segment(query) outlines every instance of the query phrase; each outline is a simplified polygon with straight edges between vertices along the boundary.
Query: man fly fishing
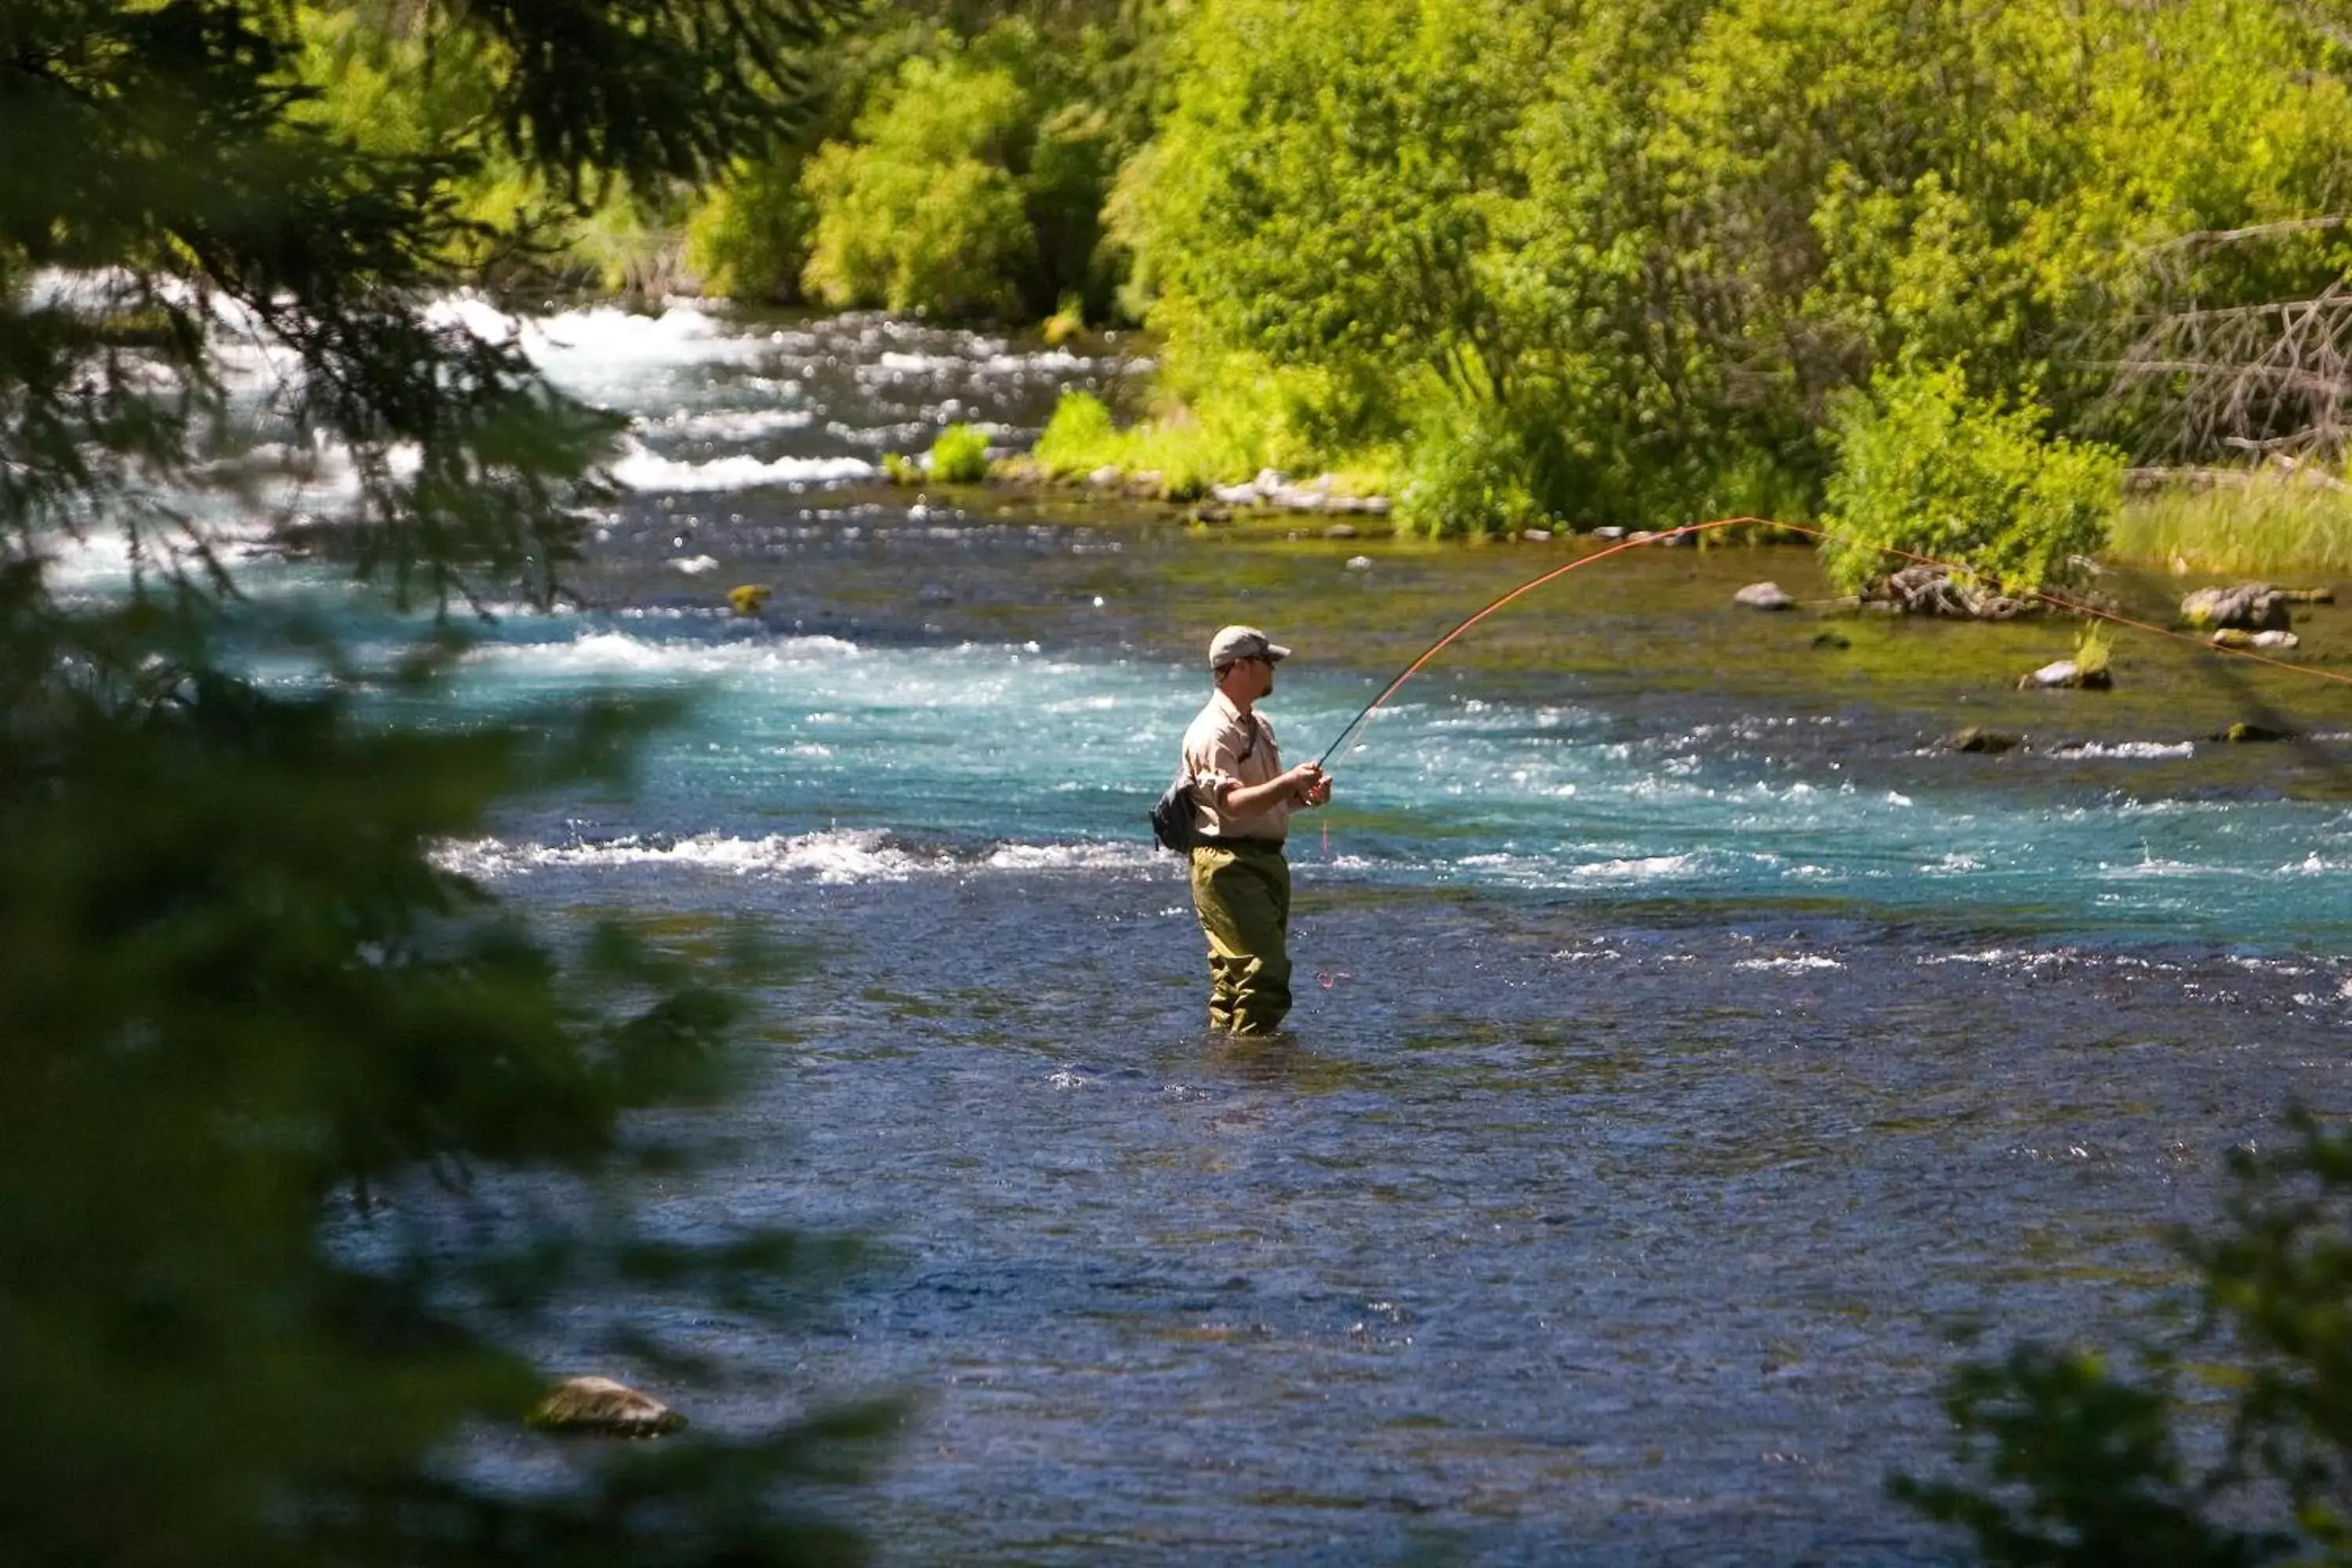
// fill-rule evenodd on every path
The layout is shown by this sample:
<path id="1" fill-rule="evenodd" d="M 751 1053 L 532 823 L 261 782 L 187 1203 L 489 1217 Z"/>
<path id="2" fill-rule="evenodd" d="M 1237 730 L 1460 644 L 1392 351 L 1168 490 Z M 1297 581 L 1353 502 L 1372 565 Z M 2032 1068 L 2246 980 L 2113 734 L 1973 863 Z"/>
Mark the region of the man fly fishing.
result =
<path id="1" fill-rule="evenodd" d="M 1291 880 L 1283 846 L 1292 811 L 1323 805 L 1330 799 L 1331 781 L 1317 762 L 1283 769 L 1272 726 L 1255 708 L 1276 686 L 1276 666 L 1291 653 L 1255 627 L 1229 625 L 1212 638 L 1209 659 L 1216 689 L 1182 737 L 1181 763 L 1196 814 L 1190 879 L 1193 901 L 1209 949 L 1211 1028 L 1244 1036 L 1276 1030 L 1291 1006 L 1286 940 Z"/>

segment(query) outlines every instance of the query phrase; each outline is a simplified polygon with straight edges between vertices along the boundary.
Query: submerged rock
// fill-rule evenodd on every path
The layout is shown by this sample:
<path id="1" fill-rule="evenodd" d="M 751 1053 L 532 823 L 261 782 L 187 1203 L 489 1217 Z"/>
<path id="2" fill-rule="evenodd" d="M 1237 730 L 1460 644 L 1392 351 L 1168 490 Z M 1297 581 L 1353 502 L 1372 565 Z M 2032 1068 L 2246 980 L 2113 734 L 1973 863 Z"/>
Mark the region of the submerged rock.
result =
<path id="1" fill-rule="evenodd" d="M 2294 738 L 2294 731 L 2272 728 L 2243 721 L 2233 722 L 2226 731 L 2211 737 L 2216 740 L 2231 743 L 2260 743 L 2283 742 Z"/>
<path id="2" fill-rule="evenodd" d="M 1943 744 L 1948 749 L 1963 752 L 1999 754 L 2014 749 L 2021 744 L 2021 737 L 2000 731 L 1988 730 L 1976 726 L 1969 726 L 1947 737 Z"/>
<path id="3" fill-rule="evenodd" d="M 638 1437 L 666 1435 L 686 1427 L 686 1418 L 659 1401 L 612 1380 L 594 1375 L 570 1378 L 551 1388 L 526 1417 L 526 1425 L 543 1430 Z"/>
<path id="4" fill-rule="evenodd" d="M 2192 627 L 2254 630 L 2283 629 L 2290 624 L 2289 596 L 2263 583 L 2247 583 L 2230 588 L 2210 587 L 2193 591 L 2183 597 L 2179 609 L 2180 621 Z"/>
<path id="5" fill-rule="evenodd" d="M 730 590 L 727 596 L 732 612 L 739 616 L 755 616 L 764 610 L 772 596 L 772 588 L 763 584 L 740 584 Z"/>
<path id="6" fill-rule="evenodd" d="M 1767 581 L 1746 585 L 1735 594 L 1734 601 L 1736 605 L 1764 611 L 1782 611 L 1792 607 L 1796 601 L 1775 583 Z"/>

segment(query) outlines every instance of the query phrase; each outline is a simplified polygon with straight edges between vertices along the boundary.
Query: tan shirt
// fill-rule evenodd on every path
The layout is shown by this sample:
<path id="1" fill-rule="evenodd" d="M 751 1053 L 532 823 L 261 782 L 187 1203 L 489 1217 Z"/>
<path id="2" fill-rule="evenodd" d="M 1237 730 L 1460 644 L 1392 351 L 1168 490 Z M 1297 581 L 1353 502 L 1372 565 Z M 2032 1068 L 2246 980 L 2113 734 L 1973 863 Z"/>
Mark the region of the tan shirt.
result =
<path id="1" fill-rule="evenodd" d="M 1207 838 L 1245 838 L 1279 843 L 1285 839 L 1292 806 L 1287 798 L 1248 816 L 1229 816 L 1216 805 L 1226 787 L 1265 784 L 1283 772 L 1272 724 L 1261 715 L 1244 716 L 1224 692 L 1215 691 L 1183 735 L 1181 756 L 1184 768 L 1192 774 L 1197 829 Z"/>

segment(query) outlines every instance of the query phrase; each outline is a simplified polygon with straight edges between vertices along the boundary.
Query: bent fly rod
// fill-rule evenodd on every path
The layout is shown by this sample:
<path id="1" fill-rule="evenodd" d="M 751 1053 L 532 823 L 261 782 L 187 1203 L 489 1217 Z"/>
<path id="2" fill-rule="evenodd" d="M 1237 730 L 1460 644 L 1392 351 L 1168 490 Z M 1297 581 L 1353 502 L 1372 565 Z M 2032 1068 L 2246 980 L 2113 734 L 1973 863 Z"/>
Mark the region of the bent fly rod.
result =
<path id="1" fill-rule="evenodd" d="M 1751 525 L 1801 534 L 1823 542 L 1849 537 L 1819 528 L 1750 516 L 1734 516 L 1694 523 L 1625 541 L 1546 571 L 1498 596 L 1447 631 L 1396 675 L 1342 730 L 1317 762 L 1321 770 L 1406 681 L 1475 625 L 1509 604 L 1559 577 L 1629 550 L 1666 543 L 1732 526 Z M 2316 678 L 2352 685 L 2352 675 L 2272 658 L 2256 650 L 2219 646 L 2182 632 L 2044 590 L 2019 590 L 2017 597 L 2030 598 L 2071 614 L 2189 643 L 2211 651 L 2247 658 Z M 1883 553 L 1953 572 L 1969 572 L 1965 566 L 1892 546 L 1876 545 Z"/>

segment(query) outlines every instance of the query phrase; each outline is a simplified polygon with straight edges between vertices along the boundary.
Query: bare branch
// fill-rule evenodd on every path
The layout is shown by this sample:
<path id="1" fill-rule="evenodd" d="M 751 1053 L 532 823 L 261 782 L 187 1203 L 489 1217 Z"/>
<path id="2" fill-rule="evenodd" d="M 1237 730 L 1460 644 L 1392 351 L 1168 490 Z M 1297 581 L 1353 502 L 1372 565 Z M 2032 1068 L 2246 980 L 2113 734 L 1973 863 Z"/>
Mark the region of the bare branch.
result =
<path id="1" fill-rule="evenodd" d="M 2147 253 L 2153 254 L 2169 250 L 2225 245 L 2247 240 L 2339 227 L 2352 222 L 2352 214 L 2338 214 L 2278 221 L 2223 230 L 2200 230 L 2180 235 L 2141 247 Z"/>

